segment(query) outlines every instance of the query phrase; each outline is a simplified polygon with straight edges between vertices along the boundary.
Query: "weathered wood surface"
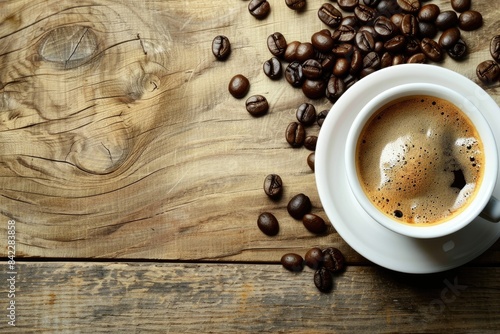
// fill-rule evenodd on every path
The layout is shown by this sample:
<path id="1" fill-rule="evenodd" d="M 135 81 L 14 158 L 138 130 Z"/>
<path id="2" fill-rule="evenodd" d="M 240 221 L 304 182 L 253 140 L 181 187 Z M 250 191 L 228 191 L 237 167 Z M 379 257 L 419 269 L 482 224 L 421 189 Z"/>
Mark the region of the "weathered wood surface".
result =
<path id="1" fill-rule="evenodd" d="M 353 261 L 363 261 L 343 243 L 334 231 L 322 237 L 315 237 L 287 215 L 284 206 L 292 195 L 302 191 L 311 197 L 315 212 L 322 213 L 312 173 L 306 164 L 307 150 L 290 148 L 284 139 L 284 128 L 293 119 L 295 107 L 306 101 L 301 92 L 282 81 L 273 83 L 262 73 L 261 64 L 271 56 L 266 45 L 267 35 L 279 30 L 290 40 L 308 41 L 312 33 L 325 27 L 317 18 L 318 2 L 310 1 L 306 11 L 299 14 L 290 10 L 281 2 L 273 3 L 271 16 L 261 22 L 248 14 L 246 2 L 225 0 L 214 5 L 203 1 L 98 1 L 10 1 L 0 2 L 0 113 L 0 210 L 1 214 L 0 245 L 5 245 L 5 221 L 16 219 L 18 254 L 25 256 L 176 259 L 275 260 L 286 250 L 303 251 L 313 245 L 336 245 L 345 249 Z M 441 64 L 475 80 L 474 67 L 488 56 L 488 40 L 499 28 L 497 2 L 474 0 L 474 7 L 484 13 L 484 27 L 477 31 L 464 33 L 472 54 L 467 61 L 458 63 L 448 58 Z M 263 118 L 253 118 L 244 110 L 244 100 L 236 100 L 227 93 L 227 82 L 236 73 L 244 73 L 252 83 L 250 94 L 264 94 L 271 104 L 271 112 Z M 283 199 L 276 203 L 266 198 L 261 189 L 263 178 L 271 172 L 283 176 L 286 188 Z M 256 217 L 264 210 L 274 212 L 283 225 L 280 234 L 271 240 L 256 229 Z M 234 50 L 226 62 L 217 62 L 211 54 L 211 41 L 218 34 L 228 35 Z M 498 84 L 485 88 L 499 102 L 499 88 Z M 312 101 L 318 110 L 330 108 L 329 101 Z M 435 1 L 444 9 L 449 8 L 449 2 Z M 312 127 L 310 135 L 320 130 Z"/>
<path id="2" fill-rule="evenodd" d="M 500 298 L 499 268 L 473 268 L 465 267 L 445 273 L 429 275 L 411 275 L 399 274 L 375 267 L 350 267 L 335 279 L 335 290 L 328 294 L 319 294 L 312 281 L 313 272 L 307 269 L 300 273 L 291 273 L 276 265 L 128 263 L 67 263 L 39 262 L 24 263 L 18 267 L 18 282 L 16 331 L 26 333 L 201 333 L 388 333 L 438 333 L 496 333 L 500 327 L 498 313 Z M 1 309 L 5 310 L 5 298 L 0 300 Z"/>

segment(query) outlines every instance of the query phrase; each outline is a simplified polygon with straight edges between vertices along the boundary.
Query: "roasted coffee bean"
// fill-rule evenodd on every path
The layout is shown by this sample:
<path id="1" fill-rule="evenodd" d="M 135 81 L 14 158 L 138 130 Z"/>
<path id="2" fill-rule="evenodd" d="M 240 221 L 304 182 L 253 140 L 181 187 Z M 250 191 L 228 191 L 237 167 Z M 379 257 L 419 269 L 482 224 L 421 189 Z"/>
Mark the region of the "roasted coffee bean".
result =
<path id="1" fill-rule="evenodd" d="M 335 28 L 339 26 L 343 18 L 342 13 L 331 4 L 329 3 L 325 3 L 319 8 L 318 12 L 318 16 L 321 21 L 328 26 L 332 28 Z"/>
<path id="2" fill-rule="evenodd" d="M 219 60 L 226 60 L 231 52 L 231 45 L 229 40 L 226 36 L 220 35 L 214 38 L 212 42 L 212 52 L 215 57 Z"/>
<path id="3" fill-rule="evenodd" d="M 459 21 L 458 17 L 455 11 L 451 10 L 446 10 L 448 11 L 443 11 L 439 14 L 435 20 L 435 24 L 438 29 L 442 31 L 458 25 Z"/>
<path id="4" fill-rule="evenodd" d="M 318 138 L 319 137 L 315 136 L 311 135 L 312 136 L 307 136 L 304 141 L 304 144 L 303 144 L 306 149 L 313 151 L 315 151 Z"/>
<path id="5" fill-rule="evenodd" d="M 275 56 L 279 57 L 283 56 L 286 50 L 287 46 L 287 42 L 284 36 L 280 32 L 276 32 L 268 36 L 267 43 L 268 48 L 271 53 Z"/>
<path id="6" fill-rule="evenodd" d="M 311 170 L 314 172 L 315 168 L 315 152 L 313 152 L 309 154 L 307 158 L 307 163 Z"/>
<path id="7" fill-rule="evenodd" d="M 346 91 L 349 88 L 358 81 L 358 79 L 357 77 L 350 74 L 343 79 Z"/>
<path id="8" fill-rule="evenodd" d="M 397 3 L 396 1 L 392 0 L 382 0 L 377 4 L 376 9 L 380 14 L 386 17 L 390 17 L 395 14 L 397 13 L 401 13 L 401 8 Z"/>
<path id="9" fill-rule="evenodd" d="M 308 42 L 304 42 L 306 43 L 301 43 L 297 46 L 296 53 L 296 60 L 302 62 L 303 62 L 314 57 L 315 53 L 315 52 L 314 48 L 312 44 Z"/>
<path id="10" fill-rule="evenodd" d="M 298 121 L 306 126 L 312 125 L 315 122 L 316 118 L 316 111 L 315 106 L 309 103 L 303 103 L 297 108 L 296 113 L 296 117 Z"/>
<path id="11" fill-rule="evenodd" d="M 372 7 L 376 7 L 380 0 L 363 0 L 363 3 L 368 6 Z"/>
<path id="12" fill-rule="evenodd" d="M 384 68 L 389 67 L 393 65 L 393 56 L 388 52 L 384 52 L 382 56 L 381 57 L 381 68 Z"/>
<path id="13" fill-rule="evenodd" d="M 290 62 L 290 63 L 296 60 L 297 47 L 301 44 L 300 43 L 299 41 L 294 41 L 289 43 L 288 43 L 287 47 L 285 51 L 284 56 L 285 61 Z"/>
<path id="14" fill-rule="evenodd" d="M 257 220 L 257 224 L 259 229 L 265 234 L 269 236 L 274 236 L 278 234 L 279 230 L 279 223 L 275 216 L 271 213 L 267 212 L 263 212 L 265 213 L 260 214 Z"/>
<path id="15" fill-rule="evenodd" d="M 404 55 L 400 54 L 398 54 L 393 57 L 393 66 L 402 64 L 406 63 L 406 59 Z M 422 54 L 424 57 L 425 59 L 425 55 Z"/>
<path id="16" fill-rule="evenodd" d="M 301 220 L 304 216 L 306 214 L 310 212 L 312 208 L 312 205 L 310 201 L 309 197 L 302 193 L 295 195 L 289 202 L 287 206 L 287 210 L 290 215 L 291 216 L 296 219 Z"/>
<path id="17" fill-rule="evenodd" d="M 267 0 L 251 0 L 248 5 L 248 9 L 251 15 L 258 19 L 263 19 L 268 16 L 269 13 L 271 8 L 270 5 Z"/>
<path id="18" fill-rule="evenodd" d="M 362 31 L 357 33 L 355 39 L 357 47 L 363 52 L 367 53 L 368 52 L 373 51 L 375 45 L 375 41 L 372 35 L 367 31 Z"/>
<path id="19" fill-rule="evenodd" d="M 346 25 L 342 25 L 336 29 L 332 34 L 332 39 L 341 43 L 348 43 L 354 40 L 354 39 L 356 35 L 356 30 L 354 27 Z M 329 51 L 333 48 L 333 44 L 332 46 Z"/>
<path id="20" fill-rule="evenodd" d="M 407 59 L 407 63 L 426 63 L 426 57 L 424 53 L 416 53 Z"/>
<path id="21" fill-rule="evenodd" d="M 454 27 L 446 30 L 442 33 L 440 37 L 438 42 L 441 47 L 445 49 L 449 49 L 457 43 L 461 36 L 460 30 L 458 28 Z"/>
<path id="22" fill-rule="evenodd" d="M 331 272 L 333 273 L 341 271 L 345 269 L 345 260 L 343 255 L 339 249 L 332 247 L 330 247 L 323 250 L 323 266 Z"/>
<path id="23" fill-rule="evenodd" d="M 349 73 L 353 75 L 354 75 L 361 71 L 363 67 L 363 56 L 361 52 L 358 48 L 354 48 L 351 58 L 350 69 Z"/>
<path id="24" fill-rule="evenodd" d="M 473 10 L 469 10 L 460 14 L 459 19 L 459 28 L 465 31 L 470 31 L 475 30 L 481 27 L 483 23 L 483 19 L 481 14 L 478 12 Z"/>
<path id="25" fill-rule="evenodd" d="M 359 21 L 363 23 L 367 23 L 373 21 L 378 15 L 377 11 L 373 8 L 365 5 L 364 4 L 360 4 L 354 8 L 354 13 L 356 17 Z"/>
<path id="26" fill-rule="evenodd" d="M 374 39 L 376 39 L 378 38 L 378 34 L 372 25 L 368 25 L 366 24 L 360 27 L 359 26 L 358 32 L 362 32 L 365 31 L 369 33 L 373 36 Z"/>
<path id="27" fill-rule="evenodd" d="M 499 79 L 500 73 L 500 67 L 495 61 L 491 60 L 487 60 L 482 62 L 477 66 L 476 71 L 477 76 L 483 83 L 487 84 L 491 84 L 495 82 Z"/>
<path id="28" fill-rule="evenodd" d="M 406 14 L 405 16 L 404 14 L 401 24 L 401 30 L 402 34 L 406 36 L 410 36 L 414 37 L 418 35 L 419 31 L 418 21 L 416 17 L 410 14 Z"/>
<path id="29" fill-rule="evenodd" d="M 250 87 L 250 83 L 248 79 L 244 76 L 242 74 L 238 74 L 233 77 L 230 81 L 228 87 L 228 89 L 231 95 L 236 98 L 243 98 L 248 92 Z"/>
<path id="30" fill-rule="evenodd" d="M 317 79 L 321 77 L 322 73 L 322 66 L 320 62 L 314 59 L 308 59 L 302 64 L 302 68 L 303 74 L 307 79 Z"/>
<path id="31" fill-rule="evenodd" d="M 424 38 L 424 37 L 433 38 L 435 37 L 437 33 L 437 29 L 434 24 L 427 22 L 418 22 L 419 32 L 419 37 Z"/>
<path id="32" fill-rule="evenodd" d="M 458 60 L 462 60 L 466 58 L 468 49 L 466 42 L 462 39 L 459 39 L 452 47 L 446 50 L 449 56 L 453 59 Z"/>
<path id="33" fill-rule="evenodd" d="M 348 57 L 352 54 L 353 50 L 353 46 L 351 44 L 345 43 L 340 43 L 342 44 L 337 44 L 332 48 L 332 52 L 335 56 L 340 57 Z"/>
<path id="34" fill-rule="evenodd" d="M 369 67 L 365 68 L 363 68 L 360 73 L 360 78 L 363 78 L 369 75 L 370 74 L 374 73 L 376 70 L 376 69 Z"/>
<path id="35" fill-rule="evenodd" d="M 380 54 L 384 51 L 384 45 L 383 41 L 378 40 L 378 41 L 375 42 L 374 50 L 372 50 Z"/>
<path id="36" fill-rule="evenodd" d="M 359 3 L 359 1 L 357 0 L 337 0 L 337 3 L 340 8 L 341 9 L 345 11 L 352 12 L 354 9 Z"/>
<path id="37" fill-rule="evenodd" d="M 335 63 L 335 56 L 331 53 L 318 53 L 316 57 L 319 62 L 320 62 L 324 73 L 332 69 Z"/>
<path id="38" fill-rule="evenodd" d="M 265 194 L 269 197 L 275 199 L 279 198 L 282 194 L 283 190 L 283 182 L 280 176 L 276 174 L 268 174 L 264 180 L 263 187 Z"/>
<path id="39" fill-rule="evenodd" d="M 282 77 L 282 66 L 280 60 L 276 57 L 274 57 L 264 62 L 263 66 L 263 70 L 266 76 L 273 80 L 276 80 Z"/>
<path id="40" fill-rule="evenodd" d="M 421 5 L 419 0 L 397 0 L 397 4 L 400 6 L 403 11 L 410 13 L 417 13 L 419 10 Z"/>
<path id="41" fill-rule="evenodd" d="M 329 101 L 333 103 L 345 92 L 345 86 L 344 82 L 340 78 L 333 76 L 329 79 L 327 86 L 325 94 Z"/>
<path id="42" fill-rule="evenodd" d="M 471 0 L 451 0 L 451 5 L 454 10 L 458 12 L 463 12 L 469 10 L 471 6 Z"/>
<path id="43" fill-rule="evenodd" d="M 351 61 L 350 61 L 346 58 L 338 58 L 334 66 L 333 70 L 333 74 L 337 77 L 343 77 L 347 75 L 349 73 L 351 65 Z"/>
<path id="44" fill-rule="evenodd" d="M 246 100 L 246 110 L 253 116 L 261 116 L 268 112 L 269 106 L 267 99 L 264 96 L 260 95 L 253 95 Z"/>
<path id="45" fill-rule="evenodd" d="M 396 13 L 390 17 L 391 22 L 396 26 L 399 31 L 400 29 L 402 20 L 404 16 L 404 14 L 402 13 Z"/>
<path id="46" fill-rule="evenodd" d="M 418 13 L 417 17 L 419 21 L 433 23 L 437 18 L 440 13 L 440 8 L 435 4 L 426 4 L 421 7 Z"/>
<path id="47" fill-rule="evenodd" d="M 285 0 L 286 5 L 291 9 L 298 11 L 305 9 L 306 5 L 306 0 Z"/>
<path id="48" fill-rule="evenodd" d="M 294 87 L 300 87 L 302 84 L 305 78 L 303 74 L 303 71 L 301 63 L 297 61 L 292 61 L 287 67 L 285 71 L 285 77 L 288 83 Z"/>
<path id="49" fill-rule="evenodd" d="M 390 38 L 394 35 L 398 28 L 397 27 L 390 19 L 383 16 L 380 16 L 375 19 L 374 24 L 374 28 L 377 33 L 381 38 L 386 39 Z"/>
<path id="50" fill-rule="evenodd" d="M 315 272 L 314 277 L 314 283 L 317 288 L 320 292 L 326 293 L 330 292 L 333 288 L 333 277 L 331 273 L 325 268 L 322 267 Z"/>
<path id="51" fill-rule="evenodd" d="M 358 26 L 359 24 L 359 23 L 357 19 L 354 15 L 350 15 L 344 17 L 341 22 L 341 25 L 349 26 L 354 28 Z"/>
<path id="52" fill-rule="evenodd" d="M 493 37 L 490 42 L 490 53 L 492 57 L 496 62 L 500 63 L 500 35 L 497 35 Z"/>
<path id="53" fill-rule="evenodd" d="M 302 146 L 305 140 L 306 134 L 305 128 L 301 123 L 295 122 L 291 122 L 287 127 L 285 133 L 285 138 L 288 143 L 293 147 L 298 147 Z"/>
<path id="54" fill-rule="evenodd" d="M 308 98 L 313 99 L 319 99 L 325 96 L 326 83 L 324 80 L 320 80 L 306 79 L 301 86 L 303 94 Z"/>
<path id="55" fill-rule="evenodd" d="M 312 233 L 317 234 L 322 234 L 326 232 L 327 228 L 328 227 L 323 219 L 319 216 L 315 214 L 308 213 L 303 216 L 302 221 L 305 228 Z"/>
<path id="56" fill-rule="evenodd" d="M 396 36 L 390 39 L 384 43 L 384 48 L 388 51 L 392 53 L 396 53 L 400 52 L 404 50 L 406 46 L 406 40 L 404 36 L 402 35 L 396 35 Z"/>
<path id="57" fill-rule="evenodd" d="M 422 51 L 428 59 L 433 60 L 431 61 L 437 62 L 441 61 L 443 58 L 443 54 L 442 50 L 440 46 L 437 42 L 432 39 L 428 38 L 423 38 L 421 41 L 420 46 Z"/>
<path id="58" fill-rule="evenodd" d="M 304 259 L 305 261 L 305 265 L 312 269 L 317 269 L 321 267 L 322 266 L 323 258 L 323 254 L 321 249 L 317 247 L 316 247 L 309 249 L 305 255 Z"/>
<path id="59" fill-rule="evenodd" d="M 407 37 L 406 40 L 406 44 L 405 53 L 407 56 L 411 56 L 417 53 L 422 52 L 421 49 L 421 40 L 420 40 L 415 37 Z"/>
<path id="60" fill-rule="evenodd" d="M 317 116 L 317 124 L 321 127 L 328 114 L 329 110 L 323 110 L 319 112 Z"/>
<path id="61" fill-rule="evenodd" d="M 365 55 L 363 59 L 363 68 L 368 68 L 379 69 L 380 67 L 380 57 L 377 52 L 372 51 Z"/>
<path id="62" fill-rule="evenodd" d="M 299 255 L 294 253 L 288 253 L 284 255 L 283 255 L 281 259 L 281 263 L 284 268 L 290 271 L 294 272 L 301 271 L 303 270 L 304 262 L 303 258 Z"/>
<path id="63" fill-rule="evenodd" d="M 311 42 L 315 49 L 321 52 L 330 52 L 334 44 L 334 40 L 330 34 L 326 34 L 320 31 L 315 33 L 311 36 Z"/>

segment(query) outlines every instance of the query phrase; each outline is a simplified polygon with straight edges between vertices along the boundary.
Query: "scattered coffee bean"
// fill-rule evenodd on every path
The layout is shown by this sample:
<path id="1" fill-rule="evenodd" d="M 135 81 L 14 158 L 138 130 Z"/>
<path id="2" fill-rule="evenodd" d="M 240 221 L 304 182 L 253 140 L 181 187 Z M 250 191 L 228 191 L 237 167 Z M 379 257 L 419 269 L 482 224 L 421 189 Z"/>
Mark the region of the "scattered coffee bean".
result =
<path id="1" fill-rule="evenodd" d="M 387 39 L 393 36 L 396 32 L 398 28 L 390 19 L 383 16 L 380 16 L 375 19 L 374 24 L 374 28 L 377 33 L 381 38 L 386 39 Z"/>
<path id="2" fill-rule="evenodd" d="M 403 11 L 410 13 L 417 13 L 419 10 L 421 6 L 421 5 L 419 0 L 397 0 L 397 4 L 400 6 Z"/>
<path id="3" fill-rule="evenodd" d="M 309 154 L 307 158 L 307 163 L 310 168 L 314 173 L 315 169 L 315 152 L 313 152 Z"/>
<path id="4" fill-rule="evenodd" d="M 291 122 L 287 127 L 285 132 L 285 136 L 286 140 L 292 147 L 296 148 L 302 146 L 305 140 L 306 135 L 305 128 L 301 123 L 295 122 Z"/>
<path id="5" fill-rule="evenodd" d="M 323 258 L 323 254 L 321 249 L 317 247 L 314 247 L 307 251 L 304 258 L 305 262 L 305 265 L 312 269 L 317 269 L 321 267 L 322 266 Z"/>
<path id="6" fill-rule="evenodd" d="M 264 62 L 263 66 L 263 70 L 266 76 L 270 78 L 272 80 L 276 80 L 281 78 L 282 74 L 282 66 L 280 60 L 276 57 L 274 57 Z"/>
<path id="7" fill-rule="evenodd" d="M 315 122 L 316 118 L 316 110 L 314 106 L 314 105 L 307 103 L 303 103 L 297 108 L 296 113 L 296 117 L 299 122 L 307 126 L 311 125 Z"/>
<path id="8" fill-rule="evenodd" d="M 306 149 L 313 151 L 315 151 L 318 138 L 319 137 L 315 136 L 311 135 L 312 136 L 307 136 L 304 141 L 304 144 L 303 144 Z"/>
<path id="9" fill-rule="evenodd" d="M 435 21 L 435 24 L 438 29 L 442 31 L 454 27 L 458 25 L 459 21 L 458 17 L 455 11 L 451 10 L 446 10 L 448 11 L 444 11 L 440 12 Z"/>
<path id="10" fill-rule="evenodd" d="M 424 53 L 418 53 L 413 55 L 407 59 L 407 63 L 426 63 L 426 57 Z"/>
<path id="11" fill-rule="evenodd" d="M 231 45 L 229 40 L 226 36 L 220 35 L 214 38 L 212 42 L 212 52 L 215 57 L 219 60 L 226 60 L 231 52 Z"/>
<path id="12" fill-rule="evenodd" d="M 243 98 L 248 92 L 250 87 L 250 83 L 248 79 L 244 76 L 240 74 L 238 74 L 233 77 L 230 81 L 228 87 L 228 89 L 231 95 L 236 98 Z"/>
<path id="13" fill-rule="evenodd" d="M 325 96 L 325 92 L 326 84 L 324 80 L 317 80 L 305 79 L 302 85 L 302 91 L 304 95 L 308 98 L 313 99 L 319 99 Z"/>
<path id="14" fill-rule="evenodd" d="M 368 52 L 373 51 L 373 50 L 375 46 L 375 41 L 372 34 L 367 31 L 361 31 L 356 34 L 355 39 L 357 47 L 363 52 Z"/>
<path id="15" fill-rule="evenodd" d="M 315 214 L 308 213 L 303 216 L 302 221 L 305 228 L 309 231 L 315 234 L 322 234 L 326 232 L 328 226 L 327 225 L 323 219 L 319 216 Z"/>
<path id="16" fill-rule="evenodd" d="M 283 190 L 283 184 L 282 179 L 279 175 L 275 174 L 268 174 L 264 180 L 263 188 L 265 193 L 265 194 L 271 198 L 275 199 L 279 198 L 282 194 Z"/>
<path id="17" fill-rule="evenodd" d="M 384 68 L 392 66 L 393 62 L 393 56 L 388 52 L 384 52 L 382 56 L 380 61 L 381 63 L 381 68 Z"/>
<path id="18" fill-rule="evenodd" d="M 415 37 L 407 37 L 406 40 L 406 45 L 405 52 L 404 50 L 405 55 L 409 56 L 413 55 L 422 51 L 421 48 L 421 40 Z"/>
<path id="19" fill-rule="evenodd" d="M 426 4 L 421 7 L 418 13 L 417 17 L 419 21 L 426 22 L 434 23 L 440 13 L 440 8 L 435 4 Z"/>
<path id="20" fill-rule="evenodd" d="M 288 43 L 287 47 L 285 51 L 284 56 L 285 61 L 290 62 L 296 61 L 296 52 L 297 48 L 300 44 L 300 42 L 298 41 L 294 41 L 289 43 Z"/>
<path id="21" fill-rule="evenodd" d="M 337 0 L 337 3 L 340 9 L 341 9 L 348 12 L 352 12 L 357 5 L 359 4 L 359 0 Z"/>
<path id="22" fill-rule="evenodd" d="M 323 250 L 323 266 L 331 272 L 333 273 L 341 271 L 345 268 L 345 260 L 343 254 L 338 249 L 333 247 L 330 247 Z"/>
<path id="23" fill-rule="evenodd" d="M 352 57 L 350 62 L 349 59 L 345 58 L 340 58 L 336 60 L 333 70 L 333 74 L 337 77 L 342 77 L 346 76 L 349 72 L 351 68 L 351 65 Z"/>
<path id="24" fill-rule="evenodd" d="M 294 61 L 289 64 L 285 70 L 285 77 L 288 83 L 294 87 L 300 87 L 302 84 L 305 78 L 303 74 L 302 64 L 298 61 Z"/>
<path id="25" fill-rule="evenodd" d="M 437 42 L 432 39 L 428 38 L 423 38 L 420 44 L 420 46 L 422 51 L 428 59 L 433 60 L 431 61 L 437 62 L 441 61 L 443 58 L 443 53 L 441 48 Z"/>
<path id="26" fill-rule="evenodd" d="M 468 50 L 467 45 L 463 39 L 459 39 L 452 47 L 446 50 L 448 54 L 452 59 L 457 60 L 463 60 L 467 56 L 467 52 Z"/>
<path id="27" fill-rule="evenodd" d="M 287 47 L 287 43 L 285 37 L 280 32 L 276 32 L 270 35 L 269 34 L 267 41 L 267 45 L 269 50 L 274 56 L 279 57 L 283 56 L 285 52 Z"/>
<path id="28" fill-rule="evenodd" d="M 306 8 L 306 0 L 285 0 L 285 4 L 291 9 L 296 11 L 300 11 Z"/>
<path id="29" fill-rule="evenodd" d="M 256 117 L 264 115 L 268 111 L 269 107 L 267 99 L 264 96 L 260 95 L 253 95 L 246 100 L 246 109 L 251 115 Z"/>
<path id="30" fill-rule="evenodd" d="M 403 51 L 406 45 L 406 40 L 404 36 L 402 35 L 396 35 L 396 36 L 390 39 L 384 43 L 384 48 L 388 51 L 392 53 L 398 53 Z"/>
<path id="31" fill-rule="evenodd" d="M 396 1 L 392 0 L 380 0 L 376 6 L 376 11 L 382 15 L 388 17 L 390 17 L 395 14 L 400 13 L 402 12 L 402 8 L 398 5 Z"/>
<path id="32" fill-rule="evenodd" d="M 470 31 L 475 30 L 481 27 L 483 23 L 483 19 L 481 14 L 478 12 L 473 10 L 469 10 L 460 14 L 459 19 L 459 28 L 465 31 Z"/>
<path id="33" fill-rule="evenodd" d="M 497 35 L 493 37 L 490 42 L 490 53 L 492 57 L 496 62 L 500 63 L 500 35 Z"/>
<path id="34" fill-rule="evenodd" d="M 434 24 L 427 22 L 420 22 L 418 23 L 419 31 L 419 36 L 422 38 L 426 37 L 430 38 L 434 38 L 436 35 L 438 30 L 437 29 Z"/>
<path id="35" fill-rule="evenodd" d="M 365 55 L 363 59 L 363 68 L 368 68 L 379 69 L 380 67 L 380 58 L 379 54 L 373 51 Z"/>
<path id="36" fill-rule="evenodd" d="M 321 21 L 325 24 L 331 28 L 335 28 L 339 26 L 342 20 L 342 13 L 331 4 L 329 3 L 325 3 L 319 8 L 318 12 L 318 16 Z"/>
<path id="37" fill-rule="evenodd" d="M 367 6 L 363 4 L 360 4 L 354 8 L 354 12 L 355 16 L 360 22 L 367 23 L 372 22 L 378 15 L 377 10 L 371 7 Z"/>
<path id="38" fill-rule="evenodd" d="M 404 14 L 402 13 L 396 13 L 390 17 L 391 22 L 398 28 L 396 29 L 400 29 L 402 20 L 404 16 Z"/>
<path id="39" fill-rule="evenodd" d="M 326 96 L 332 103 L 336 101 L 345 91 L 345 86 L 344 82 L 340 78 L 333 76 L 329 79 L 326 90 Z"/>
<path id="40" fill-rule="evenodd" d="M 454 27 L 446 30 L 442 33 L 439 39 L 439 44 L 442 48 L 447 49 L 451 48 L 452 47 L 457 43 L 461 36 L 460 30 L 456 27 Z"/>
<path id="41" fill-rule="evenodd" d="M 272 213 L 266 212 L 260 214 L 257 220 L 257 224 L 259 229 L 265 234 L 269 236 L 274 236 L 278 234 L 279 230 L 279 223 L 275 216 Z"/>
<path id="42" fill-rule="evenodd" d="M 309 197 L 302 193 L 295 195 L 289 202 L 287 206 L 287 210 L 290 215 L 291 216 L 296 219 L 301 220 L 305 214 L 309 213 L 311 211 L 312 207 Z"/>
<path id="43" fill-rule="evenodd" d="M 303 75 L 308 79 L 312 79 L 312 80 L 320 78 L 322 74 L 323 69 L 321 63 L 315 59 L 309 59 L 305 61 L 304 61 L 302 65 L 302 67 Z"/>
<path id="44" fill-rule="evenodd" d="M 329 110 L 323 110 L 319 112 L 317 116 L 317 124 L 321 127 L 329 112 Z"/>
<path id="45" fill-rule="evenodd" d="M 408 36 L 413 36 L 411 37 L 417 36 L 419 32 L 419 28 L 418 21 L 416 17 L 410 14 L 405 14 L 407 15 L 404 15 L 401 23 L 401 27 L 400 29 L 403 34 L 403 35 Z"/>
<path id="46" fill-rule="evenodd" d="M 318 290 L 324 293 L 326 293 L 330 292 L 333 288 L 333 279 L 332 275 L 326 268 L 322 267 L 315 272 L 314 277 L 314 283 Z"/>
<path id="47" fill-rule="evenodd" d="M 281 259 L 281 263 L 284 268 L 288 270 L 293 272 L 302 271 L 304 266 L 304 262 L 303 258 L 299 255 L 294 253 L 288 253 L 284 255 L 283 255 Z"/>
<path id="48" fill-rule="evenodd" d="M 334 40 L 330 34 L 325 34 L 325 33 L 321 31 L 314 33 L 311 37 L 311 43 L 314 47 L 317 50 L 321 52 L 329 52 L 332 48 L 334 45 Z"/>
<path id="49" fill-rule="evenodd" d="M 362 69 L 363 67 L 363 56 L 361 52 L 358 48 L 354 48 L 351 58 L 350 68 L 349 70 L 349 74 L 354 75 L 358 74 Z M 344 82 L 347 90 L 348 87 L 344 78 Z M 337 75 L 335 76 L 339 77 L 342 75 Z"/>
<path id="50" fill-rule="evenodd" d="M 251 15 L 258 19 L 263 19 L 267 17 L 270 12 L 271 8 L 269 2 L 266 0 L 251 0 L 248 5 L 248 9 Z"/>
<path id="51" fill-rule="evenodd" d="M 363 0 L 363 3 L 368 6 L 373 7 L 377 6 L 377 4 L 378 4 L 380 0 Z"/>
<path id="52" fill-rule="evenodd" d="M 458 12 L 463 12 L 469 10 L 471 6 L 471 0 L 451 0 L 451 5 L 454 10 Z"/>
<path id="53" fill-rule="evenodd" d="M 358 26 L 359 23 L 357 19 L 354 15 L 351 15 L 343 17 L 342 22 L 341 20 L 341 25 L 353 27 L 353 28 Z"/>
<path id="54" fill-rule="evenodd" d="M 342 44 L 337 44 L 332 48 L 332 52 L 335 56 L 340 57 L 349 57 L 352 53 L 354 49 L 354 48 L 351 44 L 345 43 L 340 43 Z"/>
<path id="55" fill-rule="evenodd" d="M 315 53 L 314 47 L 313 47 L 312 43 L 306 42 L 304 43 L 300 43 L 297 47 L 295 56 L 297 61 L 302 62 L 303 62 L 314 57 Z"/>
<path id="56" fill-rule="evenodd" d="M 332 39 L 335 41 L 342 43 L 348 43 L 354 40 L 354 39 L 356 35 L 356 30 L 354 27 L 346 25 L 342 25 L 336 29 L 332 34 Z M 332 45 L 328 51 L 332 49 L 334 45 Z"/>
<path id="57" fill-rule="evenodd" d="M 495 82 L 499 79 L 500 73 L 500 67 L 495 61 L 491 60 L 487 60 L 482 62 L 477 66 L 476 71 L 477 76 L 483 83 L 487 84 L 491 84 Z"/>

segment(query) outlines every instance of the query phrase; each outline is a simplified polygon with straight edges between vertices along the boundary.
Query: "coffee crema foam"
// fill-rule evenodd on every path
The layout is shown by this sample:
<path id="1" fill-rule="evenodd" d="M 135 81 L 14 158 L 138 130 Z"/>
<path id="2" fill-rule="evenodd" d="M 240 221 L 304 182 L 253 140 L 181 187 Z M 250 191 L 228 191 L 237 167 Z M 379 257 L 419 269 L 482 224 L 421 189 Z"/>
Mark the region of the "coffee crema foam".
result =
<path id="1" fill-rule="evenodd" d="M 475 195 L 475 191 L 482 180 L 482 168 L 484 164 L 483 145 L 475 128 L 466 115 L 452 103 L 436 97 L 420 95 L 406 97 L 392 102 L 378 110 L 362 130 L 357 146 L 356 160 L 357 172 L 365 192 L 378 209 L 402 223 L 427 225 L 438 224 L 450 219 L 463 210 Z"/>

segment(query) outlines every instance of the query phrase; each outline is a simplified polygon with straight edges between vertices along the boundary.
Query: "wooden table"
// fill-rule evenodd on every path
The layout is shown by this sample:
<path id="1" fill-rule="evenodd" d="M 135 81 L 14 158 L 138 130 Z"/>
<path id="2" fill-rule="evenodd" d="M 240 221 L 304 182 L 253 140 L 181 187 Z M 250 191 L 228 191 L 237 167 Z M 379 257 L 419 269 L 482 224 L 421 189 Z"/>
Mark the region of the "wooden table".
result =
<path id="1" fill-rule="evenodd" d="M 279 30 L 289 40 L 309 41 L 311 34 L 326 27 L 316 18 L 321 1 L 309 1 L 304 13 L 292 12 L 283 1 L 271 1 L 272 11 L 266 19 L 258 21 L 248 13 L 246 1 L 48 1 L 18 0 L 0 2 L 0 242 L 3 257 L 0 331 L 25 333 L 168 332 L 295 332 L 299 333 L 416 332 L 494 333 L 500 330 L 500 242 L 469 264 L 443 273 L 416 275 L 397 273 L 370 263 L 346 244 L 333 228 L 320 237 L 310 233 L 286 213 L 287 200 L 301 191 L 311 198 L 314 212 L 325 217 L 316 189 L 314 174 L 306 164 L 307 149 L 292 149 L 284 140 L 284 131 L 301 102 L 312 102 L 318 111 L 332 107 L 328 100 L 309 100 L 283 81 L 270 81 L 262 72 L 262 63 L 271 57 L 266 45 L 267 36 Z M 349 264 L 345 272 L 336 277 L 332 293 L 320 293 L 313 284 L 313 271 L 307 267 L 300 273 L 287 272 L 278 262 L 285 252 L 303 254 L 312 246 L 340 248 Z M 475 66 L 489 57 L 489 39 L 500 31 L 499 8 L 496 1 L 473 0 L 473 7 L 484 15 L 484 26 L 479 30 L 463 33 L 471 51 L 468 59 L 460 63 L 448 58 L 439 64 L 476 81 Z M 226 90 L 230 78 L 240 72 L 251 80 L 250 94 L 262 94 L 270 101 L 270 113 L 255 119 L 246 112 L 243 100 L 232 98 Z M 282 200 L 272 201 L 263 194 L 262 182 L 268 173 L 281 174 L 285 186 Z M 265 236 L 256 226 L 257 216 L 265 210 L 274 213 L 280 222 L 280 233 L 274 237 Z M 211 52 L 211 40 L 221 33 L 232 41 L 232 54 L 225 62 L 216 61 Z M 500 85 L 482 86 L 499 104 Z M 15 243 L 15 265 L 8 267 L 9 245 Z M 442 10 L 451 8 L 448 0 L 436 0 Z M 15 328 L 7 323 L 15 313 Z M 317 135 L 318 125 L 307 130 Z"/>

